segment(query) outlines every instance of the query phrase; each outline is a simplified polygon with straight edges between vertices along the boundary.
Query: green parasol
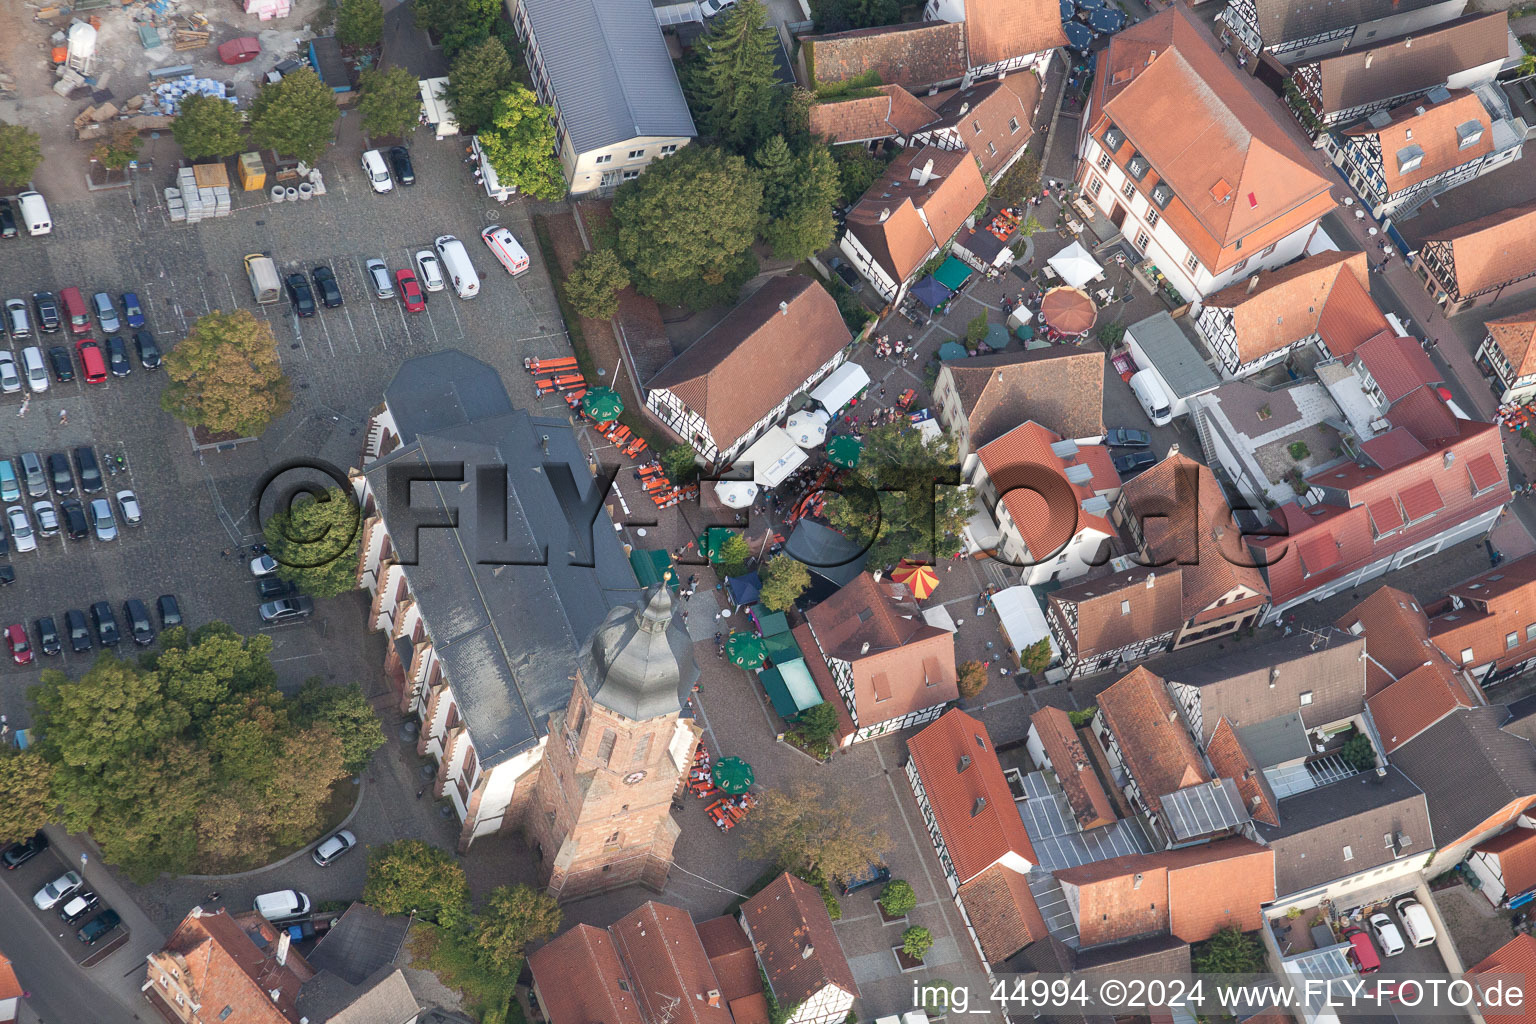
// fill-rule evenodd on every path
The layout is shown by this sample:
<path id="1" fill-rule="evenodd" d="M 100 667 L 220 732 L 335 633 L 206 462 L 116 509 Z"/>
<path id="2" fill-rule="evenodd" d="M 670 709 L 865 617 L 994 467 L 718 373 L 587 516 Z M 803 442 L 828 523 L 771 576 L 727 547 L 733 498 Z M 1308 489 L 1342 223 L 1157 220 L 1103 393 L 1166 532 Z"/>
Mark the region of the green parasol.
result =
<path id="1" fill-rule="evenodd" d="M 697 543 L 700 553 L 704 554 L 711 563 L 718 563 L 722 546 L 734 531 L 721 527 L 711 527 L 698 537 Z"/>
<path id="2" fill-rule="evenodd" d="M 727 654 L 732 663 L 747 669 L 755 669 L 761 665 L 766 655 L 766 649 L 762 639 L 751 633 L 733 632 L 727 642 Z"/>
<path id="3" fill-rule="evenodd" d="M 725 793 L 733 795 L 746 792 L 754 782 L 754 775 L 751 765 L 738 757 L 724 757 L 716 762 L 713 768 L 713 780 L 716 787 Z"/>
<path id="4" fill-rule="evenodd" d="M 609 422 L 617 419 L 624 409 L 623 401 L 619 394 L 609 387 L 599 386 L 588 390 L 582 401 L 582 411 L 594 420 L 600 423 Z"/>
<path id="5" fill-rule="evenodd" d="M 850 435 L 839 435 L 832 438 L 826 449 L 828 461 L 843 467 L 852 468 L 856 467 L 860 460 L 863 445 L 858 439 Z"/>

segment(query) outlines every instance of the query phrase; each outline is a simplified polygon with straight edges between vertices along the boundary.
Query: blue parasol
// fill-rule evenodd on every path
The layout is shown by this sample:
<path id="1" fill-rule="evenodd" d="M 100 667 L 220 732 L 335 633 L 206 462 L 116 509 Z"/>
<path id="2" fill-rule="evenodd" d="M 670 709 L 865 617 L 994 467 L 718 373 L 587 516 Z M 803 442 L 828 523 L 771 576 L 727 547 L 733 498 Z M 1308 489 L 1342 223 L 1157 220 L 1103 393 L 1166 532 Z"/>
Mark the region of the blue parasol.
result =
<path id="1" fill-rule="evenodd" d="M 1090 27 L 1095 31 L 1102 34 L 1111 34 L 1123 28 L 1126 21 L 1125 15 L 1119 11 L 1106 8 L 1092 12 L 1088 20 Z"/>
<path id="2" fill-rule="evenodd" d="M 933 276 L 929 275 L 918 282 L 912 289 L 912 295 L 931 309 L 936 309 L 950 299 L 952 294 L 949 288 L 938 282 Z"/>
<path id="3" fill-rule="evenodd" d="M 1063 27 L 1071 48 L 1082 53 L 1087 53 L 1093 39 L 1092 31 L 1088 26 L 1076 21 L 1065 22 Z"/>

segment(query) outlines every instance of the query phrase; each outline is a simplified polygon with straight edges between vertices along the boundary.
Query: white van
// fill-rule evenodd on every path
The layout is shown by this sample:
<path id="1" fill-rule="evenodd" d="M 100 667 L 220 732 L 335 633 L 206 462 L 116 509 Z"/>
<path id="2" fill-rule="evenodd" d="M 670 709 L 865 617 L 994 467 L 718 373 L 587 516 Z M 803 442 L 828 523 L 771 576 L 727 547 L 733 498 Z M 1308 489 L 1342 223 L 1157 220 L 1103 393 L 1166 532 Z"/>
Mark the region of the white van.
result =
<path id="1" fill-rule="evenodd" d="M 254 901 L 254 909 L 269 922 L 278 923 L 299 919 L 309 915 L 311 908 L 311 900 L 307 894 L 290 889 L 258 895 Z"/>
<path id="2" fill-rule="evenodd" d="M 361 166 L 369 180 L 370 186 L 375 193 L 383 194 L 392 191 L 394 183 L 383 158 L 379 151 L 375 149 L 366 151 L 361 156 Z"/>
<path id="3" fill-rule="evenodd" d="M 530 264 L 528 255 L 508 229 L 495 225 L 482 230 L 482 238 L 504 268 L 510 274 L 515 276 L 527 271 Z"/>
<path id="4" fill-rule="evenodd" d="M 1435 930 L 1426 909 L 1415 899 L 1406 897 L 1397 901 L 1395 907 L 1408 942 L 1412 947 L 1420 947 L 1433 944 L 1437 938 Z"/>
<path id="5" fill-rule="evenodd" d="M 23 221 L 30 235 L 37 236 L 51 233 L 52 227 L 51 215 L 44 197 L 36 191 L 28 191 L 20 194 L 17 198 Z"/>
<path id="6" fill-rule="evenodd" d="M 1171 401 L 1150 370 L 1143 370 L 1134 374 L 1130 379 L 1129 384 L 1146 414 L 1154 426 L 1164 426 L 1172 422 Z"/>
<path id="7" fill-rule="evenodd" d="M 480 280 L 461 241 L 449 234 L 435 238 L 434 247 L 442 263 L 445 273 L 460 299 L 474 298 L 480 290 Z"/>

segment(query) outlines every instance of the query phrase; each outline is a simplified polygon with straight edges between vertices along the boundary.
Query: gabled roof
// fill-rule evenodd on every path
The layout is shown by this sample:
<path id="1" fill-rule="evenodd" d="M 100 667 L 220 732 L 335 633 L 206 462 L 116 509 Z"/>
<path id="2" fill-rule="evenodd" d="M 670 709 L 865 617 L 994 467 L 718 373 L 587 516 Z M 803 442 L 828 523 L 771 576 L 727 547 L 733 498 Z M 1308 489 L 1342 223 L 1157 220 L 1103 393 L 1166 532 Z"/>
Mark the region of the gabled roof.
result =
<path id="1" fill-rule="evenodd" d="M 723 916 L 698 923 L 697 930 L 725 1001 L 729 1003 L 762 992 L 762 984 L 755 953 L 737 917 Z"/>
<path id="2" fill-rule="evenodd" d="M 1273 96 L 1264 103 L 1222 55 L 1211 33 L 1181 4 L 1114 34 L 1099 56 L 1092 108 L 1102 113 L 1092 132 L 1099 139 L 1111 121 L 1152 167 L 1139 186 L 1148 191 L 1159 181 L 1169 184 L 1176 196 L 1164 210 L 1164 218 L 1207 268 L 1221 272 L 1320 218 L 1334 207 L 1329 180 L 1320 175 L 1279 122 Z"/>
<path id="3" fill-rule="evenodd" d="M 1352 365 L 1355 360 L 1360 360 L 1380 389 L 1387 403 L 1392 404 L 1424 386 L 1441 383 L 1444 375 L 1434 365 L 1418 340 L 1408 336 L 1395 336 L 1389 330 L 1384 330 L 1363 343 L 1343 360 Z"/>
<path id="4" fill-rule="evenodd" d="M 968 882 L 1011 852 L 1032 865 L 1038 861 L 985 726 L 956 707 L 909 739 L 907 746 L 959 881 Z"/>
<path id="5" fill-rule="evenodd" d="M 734 1024 L 723 1000 L 716 1006 L 696 996 L 719 988 L 698 933 L 686 911 L 650 900 L 608 928 L 619 956 L 628 970 L 635 1000 L 643 1021 L 667 1019 L 677 1024 Z M 564 984 L 571 985 L 573 979 L 583 976 L 566 973 Z"/>
<path id="6" fill-rule="evenodd" d="M 904 281 L 922 266 L 930 252 L 946 243 L 961 227 L 988 192 L 975 159 L 966 150 L 946 150 L 931 146 L 907 149 L 864 194 L 847 215 L 847 228 L 895 281 Z"/>
<path id="7" fill-rule="evenodd" d="M 1527 978 L 1536 977 L 1536 936 L 1521 932 L 1487 958 L 1470 969 L 1469 975 L 1489 974 L 1507 974 L 1522 975 Z M 1527 1019 L 1531 1012 L 1530 1002 L 1526 1002 L 1523 1013 L 1502 1014 L 1491 1011 L 1484 1015 L 1497 1024 L 1503 1024 L 1519 1019 Z"/>
<path id="8" fill-rule="evenodd" d="M 1264 47 L 1269 48 L 1287 42 L 1306 38 L 1434 6 L 1444 0 L 1342 0 L 1324 5 L 1300 5 L 1291 0 L 1255 0 L 1259 31 Z"/>
<path id="9" fill-rule="evenodd" d="M 1114 491 L 1121 486 L 1108 449 L 1100 444 L 1077 447 L 1072 455 L 1058 456 L 1051 447 L 1063 438 L 1037 423 L 1027 421 L 977 450 L 980 464 L 995 488 L 1000 502 L 1037 562 L 1062 550 L 1068 542 L 1090 530 L 1109 538 L 1116 534 L 1107 517 L 1107 505 L 1102 512 L 1089 512 L 1087 505 L 1099 492 Z M 1074 479 L 1074 471 L 1082 474 L 1082 480 Z"/>
<path id="10" fill-rule="evenodd" d="M 615 943 L 607 930 L 584 924 L 579 924 L 529 954 L 528 963 L 539 989 L 540 1000 L 552 1024 L 586 1024 L 601 1020 L 607 1024 L 644 1024 Z M 582 978 L 582 984 L 570 984 L 572 978 Z"/>
<path id="11" fill-rule="evenodd" d="M 1438 654 L 1429 641 L 1429 619 L 1415 597 L 1391 586 L 1382 586 L 1336 621 L 1336 628 L 1365 637 L 1367 654 L 1367 696 L 1374 696 L 1393 682 L 1416 670 L 1427 660 Z"/>
<path id="12" fill-rule="evenodd" d="M 781 1006 L 796 1005 L 831 985 L 857 998 L 858 989 L 818 889 L 785 872 L 744 904 L 740 910 L 774 995 Z"/>
<path id="13" fill-rule="evenodd" d="M 1536 204 L 1511 207 L 1438 233 L 1422 240 L 1421 248 L 1436 242 L 1450 242 L 1454 262 L 1455 284 L 1460 296 L 1464 298 L 1536 272 Z"/>
<path id="14" fill-rule="evenodd" d="M 964 5 L 967 51 L 971 68 L 979 68 L 1063 46 L 1067 43 L 1058 7 L 1051 6 L 1051 0 L 965 0 Z M 1020 77 L 1033 77 L 1020 71 Z"/>
<path id="15" fill-rule="evenodd" d="M 1461 685 L 1452 668 L 1441 657 L 1433 657 L 1371 698 L 1368 705 L 1386 753 L 1390 755 L 1398 748 L 1457 708 L 1474 706 L 1474 702 Z"/>
<path id="16" fill-rule="evenodd" d="M 990 181 L 1029 140 L 1033 133 L 1033 118 L 1040 99 L 1040 83 L 1032 73 L 1019 72 L 985 81 L 957 91 L 936 108 L 937 122 L 929 127 L 953 128 L 982 166 L 983 175 Z M 1049 22 L 1059 31 L 1059 20 Z M 1028 5 L 1018 2 L 1020 9 Z"/>
<path id="17" fill-rule="evenodd" d="M 1181 567 L 1174 565 L 1155 569 L 1137 568 L 1080 582 L 1050 593 L 1047 601 L 1063 610 L 1070 605 L 1074 615 L 1064 616 L 1061 621 L 1076 624 L 1066 638 L 1081 660 L 1088 660 L 1098 655 L 1107 654 L 1141 641 L 1176 631 L 1183 620 L 1183 588 Z"/>
<path id="18" fill-rule="evenodd" d="M 1240 363 L 1250 363 L 1316 333 L 1336 356 L 1343 356 L 1390 326 L 1368 293 L 1368 263 L 1365 253 L 1332 251 L 1309 256 L 1271 272 L 1259 272 L 1224 288 L 1203 301 L 1206 308 L 1231 309 Z"/>
<path id="19" fill-rule="evenodd" d="M 639 137 L 694 137 L 696 130 L 652 7 L 643 0 L 520 0 L 537 40 L 537 51 L 556 98 L 562 124 L 576 152 L 587 152 Z"/>
<path id="20" fill-rule="evenodd" d="M 1536 628 L 1527 633 L 1527 627 L 1536 626 L 1536 556 L 1527 555 L 1450 588 L 1446 595 L 1462 606 L 1439 611 L 1429 623 L 1429 640 L 1455 663 L 1470 668 L 1493 663 L 1499 668 L 1525 661 L 1536 651 Z"/>
<path id="21" fill-rule="evenodd" d="M 1278 825 L 1278 801 L 1262 769 L 1248 750 L 1230 721 L 1222 717 L 1218 722 L 1206 746 L 1206 754 L 1216 776 L 1234 781 L 1249 813 L 1254 820 L 1271 825 Z"/>
<path id="22" fill-rule="evenodd" d="M 1536 308 L 1527 312 L 1496 320 L 1484 322 L 1488 333 L 1514 369 L 1514 376 L 1519 377 L 1536 373 Z"/>
<path id="23" fill-rule="evenodd" d="M 214 1007 L 235 1006 L 240 1014 L 231 1016 L 228 1024 L 299 1024 L 300 1014 L 296 1005 L 301 986 L 315 975 L 311 967 L 296 950 L 289 950 L 284 965 L 277 962 L 278 933 L 256 912 L 232 916 L 222 909 L 212 914 L 197 908 L 183 919 L 158 953 L 150 955 L 150 974 L 155 975 L 157 959 L 172 956 L 181 967 L 185 989 L 200 1004 Z"/>
<path id="24" fill-rule="evenodd" d="M 728 449 L 852 340 L 834 299 L 820 283 L 798 274 L 772 278 L 646 382 L 646 389 L 666 388 L 704 418 L 718 447 Z"/>
<path id="25" fill-rule="evenodd" d="M 1466 15 L 1440 25 L 1355 48 L 1315 61 L 1321 84 L 1322 113 L 1327 114 L 1415 93 L 1440 85 L 1459 72 L 1508 58 L 1508 13 L 1502 10 L 1490 13 Z"/>
<path id="26" fill-rule="evenodd" d="M 1448 100 L 1436 103 L 1425 97 L 1407 102 L 1390 111 L 1388 124 L 1379 128 L 1368 121 L 1349 129 L 1343 134 L 1353 137 L 1377 136 L 1380 167 L 1385 186 L 1383 196 L 1390 196 L 1490 153 L 1494 147 L 1489 114 L 1478 97 L 1468 90 L 1455 90 Z"/>
<path id="27" fill-rule="evenodd" d="M 958 887 L 957 895 L 964 905 L 967 917 L 980 942 L 986 960 L 990 963 L 1002 962 L 1025 946 L 1049 934 L 1025 876 L 1003 865 L 994 865 Z"/>
<path id="28" fill-rule="evenodd" d="M 1498 855 L 1505 889 L 1508 896 L 1518 895 L 1536 886 L 1536 829 L 1524 828 L 1516 826 L 1474 847 L 1474 852 Z"/>
<path id="29" fill-rule="evenodd" d="M 800 37 L 813 85 L 841 82 L 875 72 L 883 83 L 901 85 L 910 89 L 923 88 L 935 83 L 958 80 L 966 73 L 965 24 L 940 21 L 930 21 L 907 24 L 859 29 L 838 33 Z"/>
<path id="30" fill-rule="evenodd" d="M 1159 795 L 1171 793 L 1186 786 L 1209 781 L 1210 776 L 1162 679 L 1142 667 L 1137 667 L 1100 693 L 1098 700 L 1099 711 L 1114 736 L 1126 766 L 1138 785 L 1143 800 L 1154 814 L 1161 809 Z"/>
<path id="31" fill-rule="evenodd" d="M 950 376 L 960 404 L 960 414 L 968 419 L 971 451 L 996 439 L 1024 420 L 1031 420 L 1065 438 L 1094 438 L 1103 435 L 1104 352 L 1067 346 L 1056 346 L 1031 352 L 1009 352 L 943 363 L 940 374 Z"/>
<path id="32" fill-rule="evenodd" d="M 1450 847 L 1495 814 L 1513 805 L 1527 804 L 1536 799 L 1536 751 L 1530 741 L 1499 728 L 1509 712 L 1501 706 L 1458 709 L 1395 751 L 1394 763 L 1427 794 L 1432 817 L 1435 846 Z"/>
<path id="33" fill-rule="evenodd" d="M 1187 942 L 1199 942 L 1228 926 L 1250 931 L 1262 922 L 1262 905 L 1275 900 L 1274 855 L 1270 849 L 1244 838 L 1234 838 L 1153 853 L 1111 858 L 1054 872 L 1059 884 L 1076 892 L 1075 910 L 1083 947 L 1165 932 Z"/>
<path id="34" fill-rule="evenodd" d="M 935 112 L 901 85 L 884 85 L 875 88 L 875 95 L 856 98 L 818 102 L 810 109 L 809 131 L 833 145 L 856 142 L 863 142 L 900 136 L 905 138 L 937 120 Z"/>
<path id="35" fill-rule="evenodd" d="M 1141 524 L 1145 562 L 1161 565 L 1178 564 L 1184 593 L 1184 618 L 1198 618 L 1204 613 L 1225 615 L 1241 606 L 1230 601 L 1218 610 L 1215 602 L 1241 588 L 1256 593 L 1255 604 L 1261 603 L 1270 592 L 1251 555 L 1245 551 L 1238 526 L 1219 484 L 1207 467 L 1172 449 L 1161 462 L 1123 484 L 1122 496 Z"/>
<path id="36" fill-rule="evenodd" d="M 0 953 L 0 1001 L 17 998 L 23 995 L 24 991 L 16 976 L 10 960 Z"/>
<path id="37" fill-rule="evenodd" d="M 1058 779 L 1079 827 L 1084 830 L 1111 823 L 1118 816 L 1094 770 L 1088 754 L 1066 712 L 1059 708 L 1048 706 L 1031 715 L 1030 722 Z"/>

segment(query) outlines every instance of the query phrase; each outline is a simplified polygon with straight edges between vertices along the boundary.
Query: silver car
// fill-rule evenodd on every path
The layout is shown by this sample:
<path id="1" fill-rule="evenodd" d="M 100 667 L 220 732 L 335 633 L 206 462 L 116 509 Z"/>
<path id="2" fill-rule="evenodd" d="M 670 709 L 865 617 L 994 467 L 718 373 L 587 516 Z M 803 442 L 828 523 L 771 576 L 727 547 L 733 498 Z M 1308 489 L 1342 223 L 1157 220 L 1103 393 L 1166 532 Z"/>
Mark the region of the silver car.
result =
<path id="1" fill-rule="evenodd" d="M 22 354 L 22 365 L 28 387 L 34 394 L 48 391 L 50 380 L 41 349 L 35 346 L 30 346 L 23 349 Z"/>
<path id="2" fill-rule="evenodd" d="M 133 491 L 124 489 L 116 492 L 116 499 L 124 524 L 128 526 L 139 526 L 142 521 L 142 515 L 139 503 Z"/>
<path id="3" fill-rule="evenodd" d="M 0 350 L 0 392 L 8 394 L 18 392 L 22 389 L 22 383 L 15 358 L 9 350 Z"/>
<path id="4" fill-rule="evenodd" d="M 24 506 L 20 505 L 12 505 L 7 508 L 6 513 L 14 548 L 18 552 L 27 552 L 34 551 L 37 545 L 30 519 Z"/>
<path id="5" fill-rule="evenodd" d="M 385 300 L 394 298 L 394 288 L 385 261 L 378 259 L 371 259 L 365 262 L 365 271 L 377 299 Z"/>
<path id="6" fill-rule="evenodd" d="M 48 501 L 39 501 L 34 503 L 33 510 L 37 520 L 39 536 L 46 538 L 56 536 L 60 531 L 60 525 L 57 510 L 53 503 Z"/>
<path id="7" fill-rule="evenodd" d="M 10 299 L 5 302 L 5 329 L 16 339 L 26 338 L 31 336 L 30 317 L 26 303 L 20 299 Z"/>
<path id="8" fill-rule="evenodd" d="M 84 885 L 81 876 L 72 870 L 46 885 L 34 895 L 34 905 L 40 910 L 51 909 Z"/>
<path id="9" fill-rule="evenodd" d="M 117 333 L 122 327 L 113 301 L 110 295 L 105 292 L 94 293 L 92 300 L 93 310 L 102 331 L 107 334 Z"/>
<path id="10" fill-rule="evenodd" d="M 88 507 L 90 520 L 98 540 L 105 541 L 111 541 L 117 538 L 118 532 L 110 504 L 105 498 L 94 498 Z"/>
<path id="11" fill-rule="evenodd" d="M 327 867 L 342 855 L 355 848 L 357 844 L 357 840 L 354 834 L 348 830 L 342 830 L 320 843 L 312 852 L 312 858 L 319 867 Z"/>

